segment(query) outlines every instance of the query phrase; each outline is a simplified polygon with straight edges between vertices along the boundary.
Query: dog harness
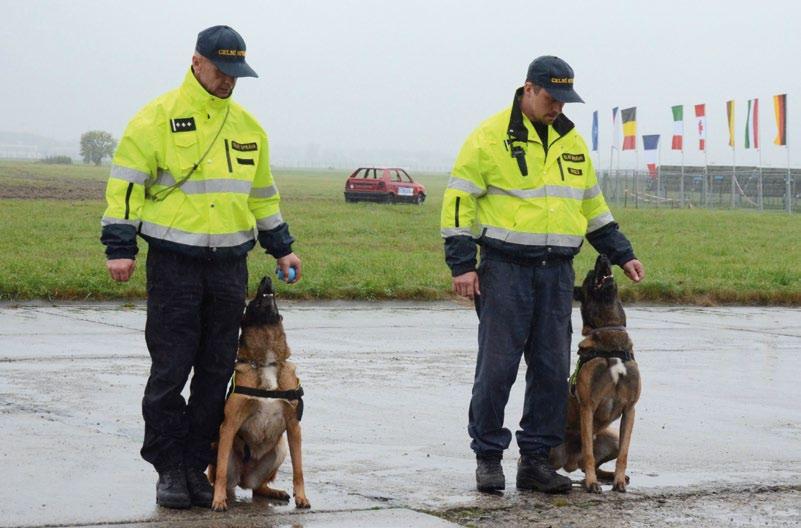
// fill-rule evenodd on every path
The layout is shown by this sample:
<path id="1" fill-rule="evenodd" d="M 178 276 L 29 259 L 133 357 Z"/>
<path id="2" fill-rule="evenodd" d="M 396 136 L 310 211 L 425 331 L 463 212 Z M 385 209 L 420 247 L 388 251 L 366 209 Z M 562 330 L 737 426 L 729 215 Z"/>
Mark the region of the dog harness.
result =
<path id="1" fill-rule="evenodd" d="M 584 353 L 579 353 L 579 357 L 575 368 L 569 379 L 570 392 L 575 395 L 575 386 L 578 374 L 583 365 L 595 358 L 617 358 L 624 362 L 634 360 L 634 353 L 630 350 L 613 350 L 609 351 L 591 350 Z M 599 331 L 606 330 L 626 331 L 625 326 L 609 326 L 596 328 L 590 331 L 590 335 Z"/>
<path id="2" fill-rule="evenodd" d="M 298 402 L 296 410 L 297 420 L 301 421 L 304 409 L 304 403 L 302 398 L 304 394 L 303 388 L 299 384 L 297 389 L 291 390 L 269 390 L 239 386 L 235 383 L 236 371 L 234 371 L 231 381 L 231 387 L 228 393 L 227 398 L 231 393 L 235 393 L 267 399 L 279 399 Z M 247 361 L 237 358 L 236 363 L 247 363 L 254 369 L 262 368 L 270 365 L 261 363 L 254 361 Z"/>

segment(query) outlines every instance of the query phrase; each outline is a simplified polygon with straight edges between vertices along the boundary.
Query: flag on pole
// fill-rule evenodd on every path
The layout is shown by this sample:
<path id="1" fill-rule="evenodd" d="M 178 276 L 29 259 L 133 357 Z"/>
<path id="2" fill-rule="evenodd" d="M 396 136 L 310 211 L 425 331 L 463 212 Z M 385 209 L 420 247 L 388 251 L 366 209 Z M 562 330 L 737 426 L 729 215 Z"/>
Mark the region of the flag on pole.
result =
<path id="1" fill-rule="evenodd" d="M 592 151 L 598 151 L 598 112 L 597 110 L 593 112 L 592 131 Z"/>
<path id="2" fill-rule="evenodd" d="M 619 108 L 615 106 L 612 110 L 612 140 L 611 144 L 612 148 L 617 149 L 619 148 L 619 142 L 617 130 L 617 115 Z"/>
<path id="3" fill-rule="evenodd" d="M 775 144 L 780 145 L 787 145 L 786 130 L 786 94 L 774 95 L 774 106 L 777 128 L 777 135 L 774 141 Z"/>
<path id="4" fill-rule="evenodd" d="M 706 125 L 705 104 L 695 104 L 695 112 L 697 129 L 699 137 L 699 150 L 705 151 Z"/>
<path id="5" fill-rule="evenodd" d="M 621 117 L 623 125 L 623 137 L 624 135 L 622 150 L 636 150 L 636 107 L 631 107 L 626 109 L 621 109 Z"/>
<path id="6" fill-rule="evenodd" d="M 748 106 L 746 118 L 745 140 L 744 147 L 747 149 L 752 148 L 759 149 L 759 111 L 758 98 L 752 100 L 748 100 Z"/>
<path id="7" fill-rule="evenodd" d="M 684 130 L 683 109 L 683 105 L 671 106 L 673 117 L 673 125 L 672 150 L 683 150 L 683 138 Z"/>
<path id="8" fill-rule="evenodd" d="M 642 135 L 645 162 L 649 172 L 650 177 L 655 178 L 657 175 L 658 144 L 660 136 L 657 134 L 653 135 Z"/>
<path id="9" fill-rule="evenodd" d="M 734 148 L 735 146 L 735 104 L 734 100 L 728 100 L 726 104 L 727 117 L 729 133 L 729 140 L 728 145 Z"/>

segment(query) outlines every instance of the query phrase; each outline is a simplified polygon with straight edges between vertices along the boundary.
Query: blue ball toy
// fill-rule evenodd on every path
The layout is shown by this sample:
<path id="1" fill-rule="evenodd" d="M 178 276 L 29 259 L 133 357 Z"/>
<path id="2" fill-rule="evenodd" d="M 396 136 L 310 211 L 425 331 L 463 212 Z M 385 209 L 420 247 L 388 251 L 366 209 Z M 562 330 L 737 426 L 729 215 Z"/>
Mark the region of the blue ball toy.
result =
<path id="1" fill-rule="evenodd" d="M 276 274 L 279 280 L 286 282 L 293 282 L 296 277 L 296 271 L 294 267 L 290 267 L 289 270 L 288 279 L 284 274 L 281 268 L 276 268 Z"/>

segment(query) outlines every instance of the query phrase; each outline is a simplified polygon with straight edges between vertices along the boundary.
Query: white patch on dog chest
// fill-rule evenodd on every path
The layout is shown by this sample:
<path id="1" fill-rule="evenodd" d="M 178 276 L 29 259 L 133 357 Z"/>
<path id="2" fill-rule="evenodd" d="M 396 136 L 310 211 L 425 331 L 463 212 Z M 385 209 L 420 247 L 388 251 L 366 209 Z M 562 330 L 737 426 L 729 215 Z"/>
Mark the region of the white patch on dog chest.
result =
<path id="1" fill-rule="evenodd" d="M 617 384 L 620 376 L 624 376 L 627 374 L 627 370 L 622 360 L 618 358 L 611 358 L 613 364 L 609 367 L 609 371 L 612 377 L 614 384 Z"/>

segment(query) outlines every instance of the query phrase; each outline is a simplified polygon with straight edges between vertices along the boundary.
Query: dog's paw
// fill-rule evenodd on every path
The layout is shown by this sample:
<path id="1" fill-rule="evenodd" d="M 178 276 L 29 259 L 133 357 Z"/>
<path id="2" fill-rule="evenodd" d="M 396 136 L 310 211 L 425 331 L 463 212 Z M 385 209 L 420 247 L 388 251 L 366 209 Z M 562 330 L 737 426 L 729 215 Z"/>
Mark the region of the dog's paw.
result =
<path id="1" fill-rule="evenodd" d="M 587 482 L 585 479 L 584 486 L 585 490 L 590 493 L 595 493 L 599 494 L 602 492 L 600 484 L 596 481 L 591 482 Z"/>
<path id="2" fill-rule="evenodd" d="M 615 481 L 612 488 L 613 491 L 624 493 L 628 490 L 626 490 L 626 485 L 629 481 L 629 479 L 627 475 L 624 481 Z"/>
<path id="3" fill-rule="evenodd" d="M 296 508 L 301 509 L 306 509 L 310 508 L 310 503 L 308 499 L 304 496 L 296 496 L 295 499 Z"/>
<path id="4" fill-rule="evenodd" d="M 212 502 L 211 509 L 216 512 L 222 512 L 227 510 L 227 499 L 225 498 L 219 499 L 215 498 Z"/>

